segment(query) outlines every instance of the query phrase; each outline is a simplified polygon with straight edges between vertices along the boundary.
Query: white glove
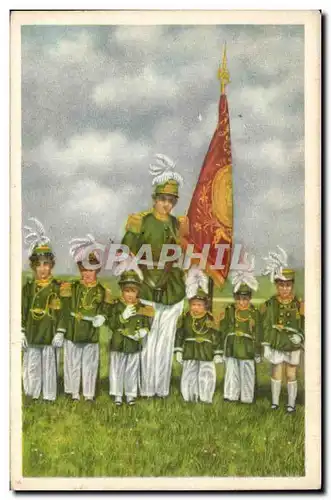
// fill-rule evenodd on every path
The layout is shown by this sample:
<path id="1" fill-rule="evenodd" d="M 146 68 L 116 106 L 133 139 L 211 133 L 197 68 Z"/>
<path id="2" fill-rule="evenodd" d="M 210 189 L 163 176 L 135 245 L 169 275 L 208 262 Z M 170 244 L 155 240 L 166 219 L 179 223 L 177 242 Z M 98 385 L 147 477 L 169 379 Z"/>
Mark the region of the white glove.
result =
<path id="1" fill-rule="evenodd" d="M 259 355 L 255 355 L 255 361 L 257 364 L 261 363 L 261 356 Z"/>
<path id="2" fill-rule="evenodd" d="M 101 327 L 104 323 L 105 321 L 105 317 L 102 315 L 96 315 L 93 319 L 92 323 L 95 328 Z"/>
<path id="3" fill-rule="evenodd" d="M 269 358 L 271 353 L 271 349 L 269 345 L 265 345 L 264 348 L 264 358 L 268 359 Z"/>
<path id="4" fill-rule="evenodd" d="M 218 354 L 216 355 L 215 355 L 213 359 L 214 359 L 214 363 L 217 364 L 222 364 L 224 362 L 223 355 Z"/>
<path id="5" fill-rule="evenodd" d="M 122 319 L 125 320 L 126 320 L 135 315 L 136 315 L 136 310 L 134 305 L 128 305 L 122 314 Z"/>
<path id="6" fill-rule="evenodd" d="M 64 334 L 61 332 L 57 332 L 54 337 L 52 341 L 52 343 L 53 347 L 57 348 L 61 348 L 63 345 L 64 338 Z"/>
<path id="7" fill-rule="evenodd" d="M 148 330 L 145 328 L 141 328 L 136 332 L 135 336 L 137 341 L 138 340 L 142 339 L 148 334 Z"/>
<path id="8" fill-rule="evenodd" d="M 176 354 L 176 361 L 180 364 L 184 363 L 183 362 L 183 355 L 181 351 L 177 351 Z"/>
<path id="9" fill-rule="evenodd" d="M 23 350 L 27 349 L 28 345 L 27 339 L 25 334 L 23 333 L 22 332 L 21 342 L 21 346 Z"/>
<path id="10" fill-rule="evenodd" d="M 299 335 L 295 333 L 290 337 L 290 339 L 293 344 L 297 345 L 301 343 L 301 339 L 300 335 Z"/>

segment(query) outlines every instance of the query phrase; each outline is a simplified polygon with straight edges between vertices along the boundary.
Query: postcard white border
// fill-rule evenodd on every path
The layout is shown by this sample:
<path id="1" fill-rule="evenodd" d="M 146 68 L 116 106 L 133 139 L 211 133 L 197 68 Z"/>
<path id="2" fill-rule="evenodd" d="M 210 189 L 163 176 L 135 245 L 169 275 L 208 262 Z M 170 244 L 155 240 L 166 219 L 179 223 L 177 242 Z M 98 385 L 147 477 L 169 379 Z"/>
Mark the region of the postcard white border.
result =
<path id="1" fill-rule="evenodd" d="M 19 11 L 11 13 L 11 175 L 10 179 L 11 195 L 11 321 L 11 488 L 15 490 L 215 490 L 287 490 L 318 489 L 321 484 L 321 336 L 320 294 L 321 290 L 320 265 L 321 248 L 320 157 L 321 117 L 320 102 L 321 68 L 321 15 L 319 11 L 246 11 L 242 10 L 234 11 L 180 11 Z M 20 319 L 21 257 L 21 46 L 20 26 L 28 24 L 114 25 L 199 24 L 293 24 L 305 26 L 305 258 L 306 332 L 306 350 L 309 354 L 309 374 L 306 378 L 305 389 L 306 413 L 306 473 L 304 477 L 286 478 L 282 477 L 268 478 L 211 478 L 207 477 L 174 478 L 22 478 L 22 452 Z"/>

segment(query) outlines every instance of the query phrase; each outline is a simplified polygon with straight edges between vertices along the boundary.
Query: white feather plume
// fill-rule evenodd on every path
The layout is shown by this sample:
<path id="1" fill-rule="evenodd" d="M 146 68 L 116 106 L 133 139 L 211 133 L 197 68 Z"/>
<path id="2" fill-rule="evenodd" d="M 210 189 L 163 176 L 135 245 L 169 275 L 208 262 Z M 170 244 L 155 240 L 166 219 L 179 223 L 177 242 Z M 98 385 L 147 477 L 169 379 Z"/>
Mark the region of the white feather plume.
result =
<path id="1" fill-rule="evenodd" d="M 37 245 L 41 245 L 50 243 L 49 237 L 47 237 L 43 224 L 35 217 L 32 217 L 27 220 L 33 221 L 35 227 L 28 226 L 24 226 L 24 229 L 28 232 L 24 236 L 24 240 L 25 244 L 29 247 L 29 254 L 31 255 L 34 249 Z"/>
<path id="2" fill-rule="evenodd" d="M 112 270 L 112 274 L 117 277 L 121 276 L 124 272 L 129 271 L 134 271 L 138 275 L 141 280 L 143 280 L 143 274 L 137 263 L 137 259 L 133 256 L 128 256 L 125 260 L 118 262 L 115 263 Z"/>
<path id="3" fill-rule="evenodd" d="M 74 238 L 69 241 L 70 248 L 69 251 L 70 254 L 76 262 L 81 262 L 88 254 L 88 248 L 91 247 L 90 251 L 93 252 L 96 241 L 93 235 L 87 234 L 85 238 Z"/>
<path id="4" fill-rule="evenodd" d="M 199 288 L 201 288 L 208 295 L 208 278 L 204 272 L 197 266 L 192 266 L 189 270 L 187 274 L 186 281 L 186 293 L 188 300 L 196 295 Z"/>
<path id="5" fill-rule="evenodd" d="M 154 178 L 152 182 L 153 187 L 155 185 L 164 184 L 165 182 L 174 179 L 181 187 L 183 183 L 183 179 L 181 175 L 174 170 L 176 163 L 166 155 L 159 153 L 155 155 L 155 163 L 149 165 L 149 171 Z"/>
<path id="6" fill-rule="evenodd" d="M 257 291 L 258 287 L 258 281 L 254 275 L 255 263 L 255 258 L 253 255 L 249 264 L 248 261 L 248 255 L 246 252 L 245 257 L 246 262 L 247 260 L 247 269 L 236 270 L 231 273 L 232 277 L 231 281 L 234 288 L 234 294 L 238 291 L 241 285 L 242 284 L 246 284 L 251 290 Z"/>
<path id="7" fill-rule="evenodd" d="M 285 278 L 283 275 L 283 270 L 288 264 L 288 257 L 286 251 L 277 245 L 279 253 L 273 252 L 269 252 L 268 256 L 263 259 L 267 262 L 262 274 L 266 276 L 269 275 L 270 277 L 270 281 L 273 282 L 277 279 L 285 280 Z"/>

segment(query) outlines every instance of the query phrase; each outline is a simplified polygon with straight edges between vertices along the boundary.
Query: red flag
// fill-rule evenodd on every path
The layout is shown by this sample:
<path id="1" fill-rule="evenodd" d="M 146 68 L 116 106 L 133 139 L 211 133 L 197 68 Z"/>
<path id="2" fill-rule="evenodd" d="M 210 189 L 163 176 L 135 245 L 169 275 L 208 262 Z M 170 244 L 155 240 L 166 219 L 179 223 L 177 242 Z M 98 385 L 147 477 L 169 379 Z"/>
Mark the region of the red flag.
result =
<path id="1" fill-rule="evenodd" d="M 232 172 L 232 163 L 230 133 L 230 124 L 227 98 L 225 94 L 225 84 L 229 82 L 229 77 L 226 66 L 226 61 L 224 52 L 223 64 L 219 72 L 222 88 L 219 104 L 219 117 L 217 126 L 205 158 L 187 215 L 189 226 L 189 231 L 183 243 L 185 247 L 189 244 L 194 244 L 194 252 L 201 252 L 205 244 L 210 244 L 209 254 L 206 271 L 218 286 L 223 284 L 228 274 L 231 260 L 231 255 L 233 224 Z M 230 249 L 225 251 L 222 263 L 224 269 L 210 269 L 215 264 L 217 253 L 217 244 L 228 244 Z"/>

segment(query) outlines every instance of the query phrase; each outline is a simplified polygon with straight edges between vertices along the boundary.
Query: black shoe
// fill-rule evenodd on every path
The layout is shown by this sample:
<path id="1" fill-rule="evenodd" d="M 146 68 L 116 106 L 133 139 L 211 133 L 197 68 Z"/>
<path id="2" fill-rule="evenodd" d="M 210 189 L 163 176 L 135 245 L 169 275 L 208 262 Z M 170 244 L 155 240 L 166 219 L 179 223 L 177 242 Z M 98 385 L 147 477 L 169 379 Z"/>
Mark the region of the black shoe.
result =
<path id="1" fill-rule="evenodd" d="M 273 404 L 271 406 L 272 411 L 273 410 L 278 410 L 279 409 L 279 405 Z"/>
<path id="2" fill-rule="evenodd" d="M 128 406 L 134 406 L 136 403 L 135 399 L 132 399 L 127 402 Z"/>
<path id="3" fill-rule="evenodd" d="M 286 405 L 286 409 L 288 414 L 291 414 L 296 412 L 296 408 L 289 405 Z"/>

